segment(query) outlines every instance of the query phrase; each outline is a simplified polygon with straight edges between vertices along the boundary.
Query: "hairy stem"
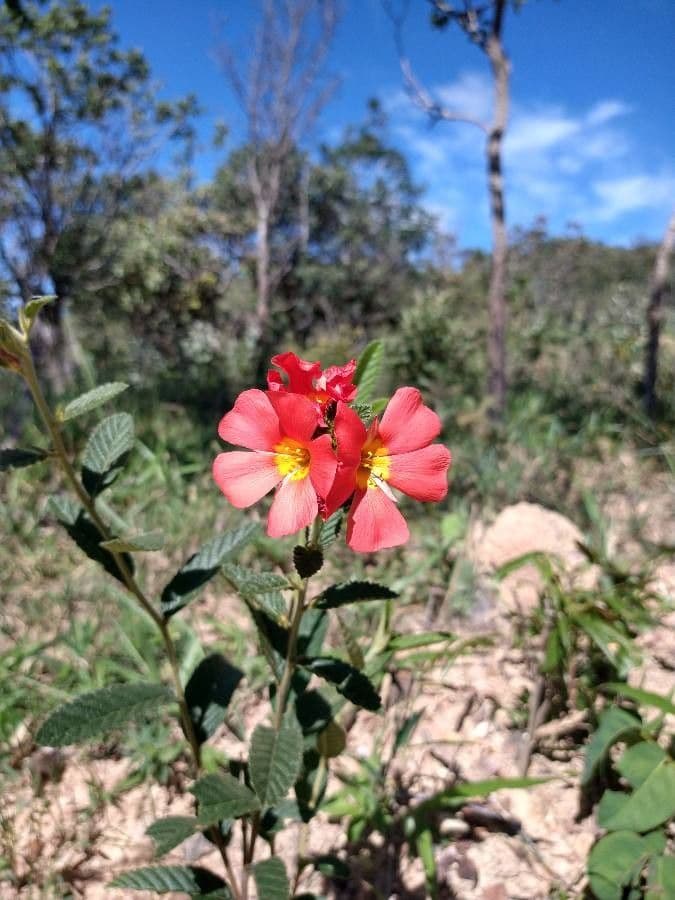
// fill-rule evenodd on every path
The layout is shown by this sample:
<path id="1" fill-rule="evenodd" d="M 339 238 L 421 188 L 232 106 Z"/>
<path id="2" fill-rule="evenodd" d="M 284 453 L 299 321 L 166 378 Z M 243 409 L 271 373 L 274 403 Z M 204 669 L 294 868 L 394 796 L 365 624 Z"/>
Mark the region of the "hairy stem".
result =
<path id="1" fill-rule="evenodd" d="M 134 597 L 142 609 L 152 620 L 160 632 L 169 664 L 174 688 L 180 711 L 180 718 L 185 736 L 190 746 L 195 774 L 201 770 L 201 749 L 188 708 L 181 680 L 177 652 L 168 624 L 152 604 L 136 581 L 121 552 L 108 551 L 112 557 L 127 589 Z M 109 541 L 113 536 L 99 515 L 93 499 L 81 483 L 70 461 L 61 430 L 60 423 L 54 415 L 45 398 L 38 379 L 32 359 L 28 355 L 21 370 L 30 390 L 37 409 L 51 439 L 54 454 L 66 479 L 101 536 L 101 541 Z M 215 826 L 210 833 L 220 853 L 231 881 L 236 900 L 242 896 L 234 878 L 226 847 L 219 829 Z"/>

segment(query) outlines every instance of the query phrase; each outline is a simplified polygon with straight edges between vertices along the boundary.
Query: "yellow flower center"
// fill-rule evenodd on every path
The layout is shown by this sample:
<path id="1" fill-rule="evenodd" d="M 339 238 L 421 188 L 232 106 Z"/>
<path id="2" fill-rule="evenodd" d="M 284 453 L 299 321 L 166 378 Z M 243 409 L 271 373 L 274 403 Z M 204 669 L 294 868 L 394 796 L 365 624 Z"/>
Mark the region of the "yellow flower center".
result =
<path id="1" fill-rule="evenodd" d="M 389 474 L 390 464 L 388 449 L 382 443 L 380 439 L 376 437 L 367 442 L 362 449 L 361 460 L 356 477 L 358 487 L 363 490 L 367 488 L 374 488 L 382 486 L 377 482 L 386 482 Z"/>
<path id="2" fill-rule="evenodd" d="M 288 477 L 293 481 L 301 480 L 309 475 L 310 459 L 309 450 L 297 441 L 291 438 L 285 438 L 274 446 L 275 456 L 275 463 L 280 474 L 284 477 Z"/>

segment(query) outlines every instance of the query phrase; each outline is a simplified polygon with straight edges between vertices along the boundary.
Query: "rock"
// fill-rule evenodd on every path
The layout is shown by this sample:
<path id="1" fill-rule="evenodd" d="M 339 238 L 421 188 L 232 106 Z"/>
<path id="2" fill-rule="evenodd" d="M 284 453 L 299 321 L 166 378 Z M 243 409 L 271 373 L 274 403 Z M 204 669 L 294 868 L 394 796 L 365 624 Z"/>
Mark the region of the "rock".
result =
<path id="1" fill-rule="evenodd" d="M 576 543 L 583 540 L 583 535 L 574 523 L 559 513 L 536 504 L 522 502 L 505 508 L 487 529 L 475 533 L 468 542 L 474 565 L 483 573 L 492 574 L 502 565 L 524 554 L 538 551 L 557 556 L 561 561 L 566 577 L 570 583 L 579 583 L 586 587 L 592 586 L 597 576 Z M 528 613 L 536 606 L 543 582 L 535 566 L 528 564 L 511 573 L 500 582 L 499 595 L 500 605 L 510 612 Z"/>

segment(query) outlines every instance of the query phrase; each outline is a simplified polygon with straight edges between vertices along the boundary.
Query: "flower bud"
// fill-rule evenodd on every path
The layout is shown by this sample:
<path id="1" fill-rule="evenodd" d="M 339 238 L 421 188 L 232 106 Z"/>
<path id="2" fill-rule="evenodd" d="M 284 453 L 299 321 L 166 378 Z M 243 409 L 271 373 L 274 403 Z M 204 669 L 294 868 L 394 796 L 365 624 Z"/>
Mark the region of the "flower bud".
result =
<path id="1" fill-rule="evenodd" d="M 22 361 L 26 354 L 26 348 L 25 343 L 20 333 L 15 329 L 4 319 L 0 319 L 0 368 L 3 368 L 20 373 L 22 368 Z"/>

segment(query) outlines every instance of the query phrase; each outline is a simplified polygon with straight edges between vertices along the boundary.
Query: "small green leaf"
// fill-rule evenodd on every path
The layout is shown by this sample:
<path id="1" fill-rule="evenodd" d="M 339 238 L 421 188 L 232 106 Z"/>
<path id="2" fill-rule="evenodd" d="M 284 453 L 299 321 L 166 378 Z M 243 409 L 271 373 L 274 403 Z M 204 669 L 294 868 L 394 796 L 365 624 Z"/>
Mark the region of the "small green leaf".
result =
<path id="1" fill-rule="evenodd" d="M 424 828 L 417 833 L 415 841 L 416 845 L 417 853 L 421 861 L 425 875 L 425 879 L 428 895 L 434 897 L 437 893 L 437 873 L 432 834 L 430 828 Z"/>
<path id="2" fill-rule="evenodd" d="M 274 856 L 253 865 L 252 869 L 259 898 L 266 900 L 288 900 L 290 893 L 290 886 L 285 867 L 281 859 Z"/>
<path id="3" fill-rule="evenodd" d="M 232 894 L 225 882 L 218 876 L 204 868 L 188 866 L 150 866 L 122 873 L 110 882 L 110 886 L 138 890 L 153 891 L 159 894 L 177 892 L 187 893 L 190 897 L 208 897 L 212 900 L 231 900 Z"/>
<path id="4" fill-rule="evenodd" d="M 331 657 L 314 657 L 316 658 L 301 661 L 302 666 L 311 672 L 332 683 L 340 694 L 358 706 L 371 711 L 378 711 L 381 706 L 381 700 L 373 685 L 366 675 L 344 661 Z"/>
<path id="5" fill-rule="evenodd" d="M 201 825 L 211 825 L 223 820 L 237 818 L 258 811 L 261 807 L 259 801 L 255 794 L 244 784 L 228 773 L 221 774 L 208 774 L 200 779 L 191 786 L 190 792 L 194 794 L 199 802 L 198 811 L 198 818 Z"/>
<path id="6" fill-rule="evenodd" d="M 624 886 L 631 884 L 642 868 L 648 855 L 644 838 L 630 831 L 618 831 L 604 837 L 592 847 L 588 860 L 588 874 L 591 887 L 598 900 L 621 900 Z"/>
<path id="7" fill-rule="evenodd" d="M 642 741 L 626 749 L 616 764 L 616 768 L 634 789 L 639 787 L 658 764 L 666 758 L 666 753 L 657 743 L 649 741 Z"/>
<path id="8" fill-rule="evenodd" d="M 256 523 L 246 522 L 236 529 L 212 539 L 191 556 L 166 586 L 161 594 L 161 607 L 163 615 L 167 619 L 184 607 L 193 599 L 199 589 L 215 575 L 226 560 L 245 546 L 254 536 L 259 529 Z"/>
<path id="9" fill-rule="evenodd" d="M 639 719 L 624 710 L 617 707 L 610 707 L 601 716 L 598 729 L 593 735 L 586 748 L 585 762 L 581 780 L 582 785 L 588 784 L 614 744 L 629 737 L 639 734 L 641 723 Z"/>
<path id="10" fill-rule="evenodd" d="M 59 418 L 63 421 L 68 421 L 93 410 L 107 402 L 120 394 L 128 388 L 127 384 L 120 382 L 111 382 L 99 386 L 81 395 L 67 404 L 61 413 Z"/>
<path id="11" fill-rule="evenodd" d="M 274 573 L 253 571 L 233 564 L 223 565 L 223 573 L 240 595 L 247 598 L 254 598 L 258 595 L 290 588 L 288 579 Z"/>
<path id="12" fill-rule="evenodd" d="M 133 417 L 126 413 L 118 413 L 103 419 L 93 430 L 85 446 L 82 456 L 82 480 L 87 491 L 92 495 L 96 495 L 113 482 L 123 467 L 135 441 Z"/>
<path id="13" fill-rule="evenodd" d="M 328 759 L 334 758 L 340 755 L 344 750 L 346 746 L 346 732 L 332 719 L 324 729 L 317 736 L 317 749 L 319 753 L 323 758 Z"/>
<path id="14" fill-rule="evenodd" d="M 197 738 L 200 744 L 212 736 L 224 719 L 226 711 L 232 696 L 243 676 L 243 672 L 231 664 L 219 653 L 213 653 L 201 661 L 192 674 L 185 688 L 185 697 Z"/>
<path id="15" fill-rule="evenodd" d="M 78 697 L 54 711 L 39 729 L 35 739 L 38 744 L 49 746 L 65 746 L 98 737 L 119 728 L 128 722 L 157 711 L 158 706 L 171 702 L 174 698 L 172 693 L 165 685 L 146 683 L 113 685 Z"/>
<path id="16" fill-rule="evenodd" d="M 356 636 L 349 627 L 339 612 L 335 612 L 341 636 L 350 662 L 357 669 L 362 670 L 365 666 L 365 659 L 357 640 Z"/>
<path id="17" fill-rule="evenodd" d="M 596 815 L 598 826 L 604 829 L 606 828 L 606 822 L 612 818 L 625 804 L 629 799 L 630 795 L 622 791 L 608 790 L 604 791 L 597 806 Z"/>
<path id="18" fill-rule="evenodd" d="M 44 451 L 36 449 L 5 448 L 0 450 L 0 472 L 12 468 L 20 468 L 29 466 L 48 458 L 48 453 Z"/>
<path id="19" fill-rule="evenodd" d="M 116 537 L 107 541 L 101 542 L 100 546 L 105 549 L 111 552 L 134 552 L 155 551 L 161 549 L 164 544 L 164 536 L 162 532 L 156 530 L 139 534 L 125 538 L 121 537 Z"/>
<path id="20" fill-rule="evenodd" d="M 305 690 L 295 698 L 295 708 L 296 716 L 301 727 L 304 735 L 311 734 L 323 730 L 332 719 L 333 713 L 331 705 L 318 690 Z"/>
<path id="21" fill-rule="evenodd" d="M 49 502 L 50 507 L 70 537 L 88 557 L 99 564 L 111 575 L 124 584 L 125 580 L 111 552 L 101 547 L 101 534 L 95 524 L 87 517 L 82 509 L 68 498 L 52 497 Z M 129 571 L 133 574 L 134 568 L 133 559 L 126 553 L 122 557 Z"/>
<path id="22" fill-rule="evenodd" d="M 395 599 L 399 594 L 384 586 L 376 583 L 364 581 L 354 581 L 331 586 L 322 592 L 316 600 L 314 606 L 320 609 L 330 609 L 357 602 L 380 599 Z"/>
<path id="23" fill-rule="evenodd" d="M 341 508 L 334 513 L 323 523 L 319 538 L 319 544 L 324 551 L 336 540 L 340 533 L 345 515 Z"/>
<path id="24" fill-rule="evenodd" d="M 44 295 L 34 297 L 25 304 L 19 311 L 19 320 L 20 324 L 26 333 L 29 334 L 33 326 L 35 319 L 43 307 L 56 301 L 57 295 Z"/>
<path id="25" fill-rule="evenodd" d="M 358 387 L 358 402 L 363 404 L 369 402 L 373 397 L 379 378 L 384 355 L 384 346 L 382 341 L 374 340 L 365 348 L 358 361 L 353 380 Z"/>
<path id="26" fill-rule="evenodd" d="M 154 821 L 147 829 L 146 834 L 152 838 L 155 844 L 155 853 L 159 858 L 176 847 L 193 834 L 198 829 L 198 821 L 195 817 L 185 816 L 171 816 Z"/>
<path id="27" fill-rule="evenodd" d="M 638 688 L 622 683 L 608 683 L 601 685 L 598 689 L 599 691 L 625 697 L 634 701 L 641 706 L 648 706 L 656 708 L 667 714 L 675 715 L 675 703 L 669 698 L 656 693 Z"/>
<path id="28" fill-rule="evenodd" d="M 264 725 L 257 726 L 252 735 L 249 762 L 251 782 L 261 802 L 263 808 L 273 806 L 284 798 L 298 776 L 302 760 L 302 749 L 303 743 L 302 732 L 295 718 L 287 714 L 278 733 Z"/>
<path id="29" fill-rule="evenodd" d="M 675 762 L 665 758 L 655 767 L 640 786 L 611 818 L 605 820 L 604 827 L 613 831 L 629 830 L 639 832 L 647 832 L 675 816 Z"/>
<path id="30" fill-rule="evenodd" d="M 449 809 L 455 809 L 465 804 L 467 799 L 483 797 L 498 790 L 527 788 L 550 781 L 546 778 L 524 777 L 502 778 L 495 778 L 472 782 L 466 782 L 454 785 L 439 792 L 416 807 L 416 814 L 427 813 L 432 810 Z"/>

